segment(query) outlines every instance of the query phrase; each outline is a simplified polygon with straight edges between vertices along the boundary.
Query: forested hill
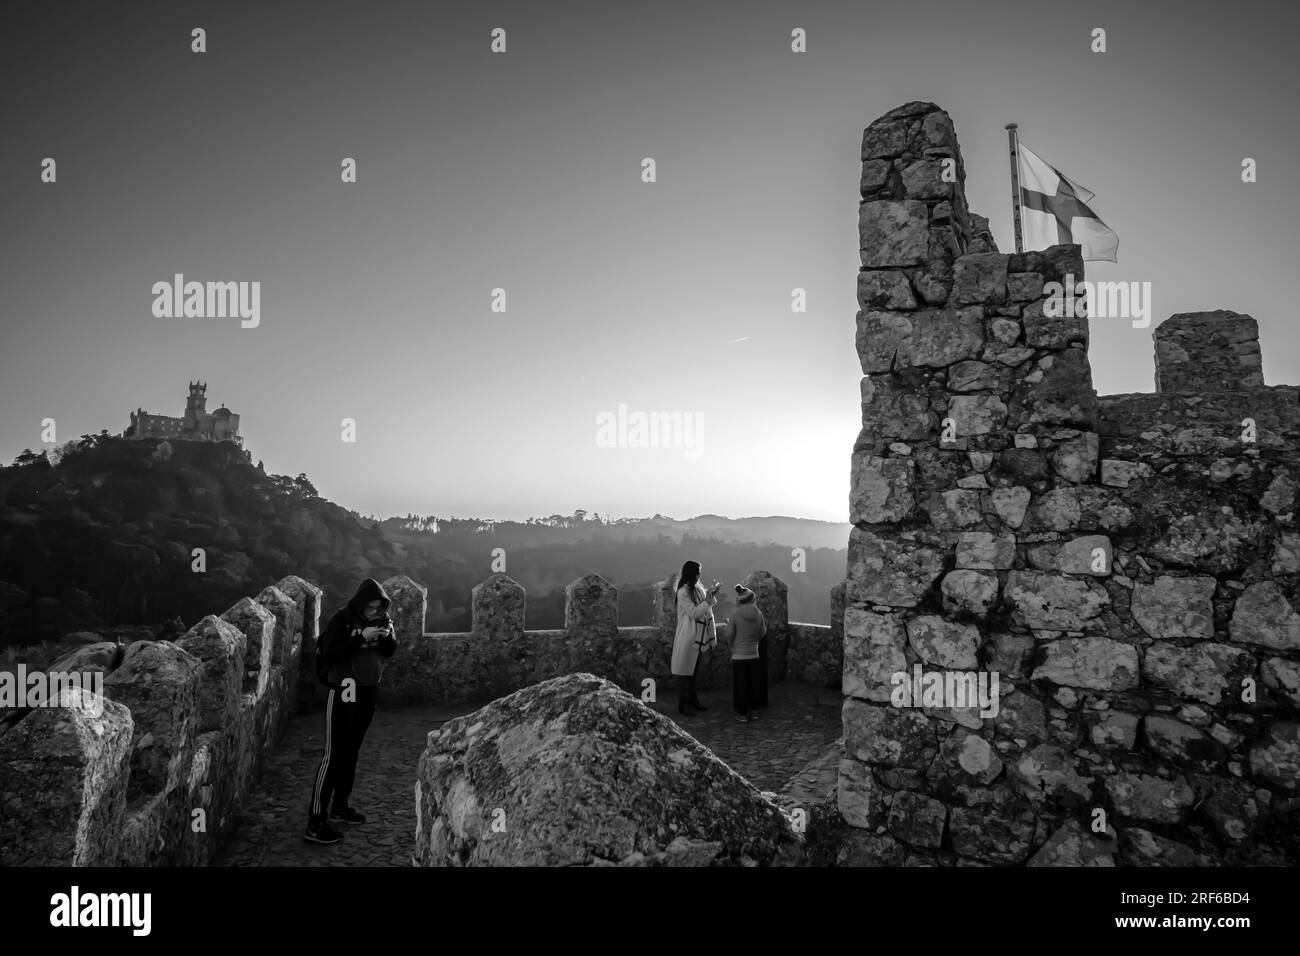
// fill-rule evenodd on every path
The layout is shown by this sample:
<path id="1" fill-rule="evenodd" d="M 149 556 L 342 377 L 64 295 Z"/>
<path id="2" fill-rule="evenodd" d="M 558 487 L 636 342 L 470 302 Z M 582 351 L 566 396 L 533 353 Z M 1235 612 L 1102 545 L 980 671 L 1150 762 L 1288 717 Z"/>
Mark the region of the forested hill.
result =
<path id="1" fill-rule="evenodd" d="M 610 521 L 585 512 L 519 522 L 409 517 L 376 522 L 319 497 L 308 478 L 268 475 L 234 444 L 126 440 L 105 435 L 86 436 L 49 455 L 23 454 L 12 466 L 0 468 L 0 646 L 56 642 L 73 630 L 132 634 L 131 629 L 186 628 L 291 573 L 325 587 L 325 614 L 341 606 L 361 578 L 405 574 L 429 588 L 428 631 L 467 630 L 470 589 L 492 573 L 495 554 L 508 574 L 528 589 L 527 627 L 562 627 L 565 584 L 595 570 L 618 584 L 621 624 L 649 624 L 654 586 L 689 558 L 703 562 L 706 576 L 733 585 L 754 569 L 770 570 L 789 584 L 791 619 L 828 623 L 828 590 L 843 577 L 848 526 L 783 517 L 731 519 L 708 515 L 682 521 L 661 517 Z M 195 549 L 203 549 L 205 569 L 195 570 Z"/>
<path id="2" fill-rule="evenodd" d="M 219 612 L 292 572 L 336 592 L 392 562 L 395 549 L 377 526 L 318 496 L 307 478 L 266 475 L 233 443 L 134 441 L 100 435 L 66 447 L 52 464 L 49 456 L 22 456 L 0 473 L 0 643 L 25 644 L 56 638 L 69 630 L 110 628 L 115 625 L 157 625 L 178 616 L 188 627 L 208 613 Z M 194 570 L 194 549 L 203 549 L 206 570 Z"/>

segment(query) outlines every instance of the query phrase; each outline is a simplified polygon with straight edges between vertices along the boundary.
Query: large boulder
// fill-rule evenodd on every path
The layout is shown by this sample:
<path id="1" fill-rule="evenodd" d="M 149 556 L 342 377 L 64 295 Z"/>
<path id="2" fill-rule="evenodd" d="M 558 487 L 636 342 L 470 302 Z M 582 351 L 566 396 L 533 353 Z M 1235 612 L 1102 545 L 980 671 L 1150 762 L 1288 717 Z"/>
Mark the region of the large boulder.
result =
<path id="1" fill-rule="evenodd" d="M 796 859 L 799 843 L 781 810 L 676 724 L 611 683 L 588 673 L 577 673 L 534 684 L 431 731 L 417 771 L 414 864 L 422 866 L 500 865 L 763 865 Z"/>

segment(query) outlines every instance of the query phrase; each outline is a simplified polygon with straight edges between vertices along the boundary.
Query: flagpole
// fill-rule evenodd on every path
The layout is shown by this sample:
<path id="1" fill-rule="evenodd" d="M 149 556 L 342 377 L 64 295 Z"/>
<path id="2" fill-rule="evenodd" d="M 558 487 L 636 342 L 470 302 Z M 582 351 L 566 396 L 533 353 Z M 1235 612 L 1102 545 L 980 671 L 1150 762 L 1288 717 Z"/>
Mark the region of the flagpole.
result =
<path id="1" fill-rule="evenodd" d="M 1016 253 L 1023 253 L 1023 244 L 1021 214 L 1021 199 L 1018 172 L 1018 124 L 1010 123 L 1005 127 L 1008 132 L 1012 188 L 1014 236 Z"/>

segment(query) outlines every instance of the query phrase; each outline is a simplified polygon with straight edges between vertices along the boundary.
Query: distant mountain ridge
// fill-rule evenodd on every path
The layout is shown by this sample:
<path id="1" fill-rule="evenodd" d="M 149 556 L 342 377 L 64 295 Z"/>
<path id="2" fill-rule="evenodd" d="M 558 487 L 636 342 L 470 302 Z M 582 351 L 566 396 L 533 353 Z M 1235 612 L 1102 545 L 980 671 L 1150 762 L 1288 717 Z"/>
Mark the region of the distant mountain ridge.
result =
<path id="1" fill-rule="evenodd" d="M 732 519 L 710 514 L 682 520 L 660 516 L 610 521 L 584 511 L 519 522 L 407 516 L 375 521 L 320 497 L 307 476 L 269 475 L 235 444 L 123 439 L 103 434 L 72 441 L 46 455 L 26 451 L 9 467 L 0 467 L 0 647 L 58 642 L 75 630 L 99 633 L 186 628 L 290 573 L 324 586 L 326 614 L 345 602 L 362 578 L 405 574 L 428 589 L 428 631 L 468 631 L 470 590 L 498 569 L 497 554 L 528 594 L 527 625 L 533 629 L 563 626 L 565 585 L 586 573 L 601 573 L 618 585 L 620 621 L 626 625 L 649 624 L 655 585 L 677 571 L 687 558 L 703 562 L 707 575 L 731 586 L 755 570 L 769 570 L 788 583 L 792 619 L 828 623 L 829 589 L 843 578 L 849 525 L 779 516 Z"/>
<path id="2" fill-rule="evenodd" d="M 571 516 L 555 515 L 523 521 L 501 521 L 483 518 L 395 517 L 379 522 L 383 530 L 399 534 L 424 533 L 444 535 L 488 534 L 513 539 L 520 544 L 563 541 L 568 542 L 596 539 L 631 540 L 669 538 L 680 542 L 687 537 L 710 537 L 717 540 L 748 544 L 814 548 L 846 548 L 851 524 L 783 516 L 761 516 L 736 518 L 707 514 L 685 519 L 675 519 L 659 514 L 643 518 L 624 518 L 607 521 L 579 510 Z"/>

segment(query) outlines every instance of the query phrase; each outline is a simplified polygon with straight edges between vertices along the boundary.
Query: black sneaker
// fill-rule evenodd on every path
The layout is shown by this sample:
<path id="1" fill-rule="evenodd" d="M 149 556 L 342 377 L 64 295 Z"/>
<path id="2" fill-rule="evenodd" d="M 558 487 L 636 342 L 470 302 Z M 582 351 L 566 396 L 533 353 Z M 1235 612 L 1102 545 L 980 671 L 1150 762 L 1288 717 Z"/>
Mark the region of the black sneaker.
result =
<path id="1" fill-rule="evenodd" d="M 303 837 L 304 841 L 322 844 L 334 844 L 340 842 L 343 838 L 343 834 L 331 827 L 327 821 L 315 826 L 308 825 Z"/>
<path id="2" fill-rule="evenodd" d="M 348 824 L 357 825 L 364 824 L 367 817 L 351 807 L 336 808 L 331 809 L 329 816 L 330 821 L 340 821 Z"/>

